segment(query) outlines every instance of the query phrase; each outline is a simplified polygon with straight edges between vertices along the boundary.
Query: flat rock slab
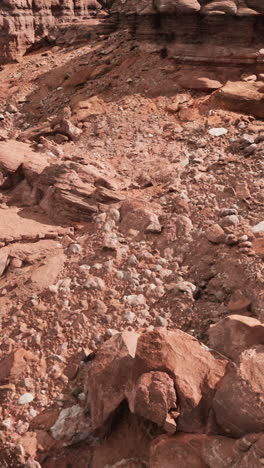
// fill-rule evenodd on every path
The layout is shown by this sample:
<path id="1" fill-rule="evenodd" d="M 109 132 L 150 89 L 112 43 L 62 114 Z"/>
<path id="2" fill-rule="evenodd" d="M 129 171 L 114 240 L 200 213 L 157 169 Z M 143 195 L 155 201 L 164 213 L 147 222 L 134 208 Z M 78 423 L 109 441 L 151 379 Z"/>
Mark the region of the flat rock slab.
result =
<path id="1" fill-rule="evenodd" d="M 43 155 L 32 150 L 31 146 L 27 143 L 19 142 L 15 140 L 10 140 L 6 142 L 0 142 L 0 169 L 6 173 L 11 173 L 16 171 L 20 165 L 25 164 L 31 166 L 37 172 L 41 172 L 47 164 L 47 158 Z"/>
<path id="2" fill-rule="evenodd" d="M 69 228 L 66 228 L 52 224 L 50 220 L 45 216 L 41 214 L 35 213 L 29 210 L 23 209 L 22 210 L 16 207 L 11 207 L 7 209 L 0 209 L 0 242 L 11 242 L 21 240 L 35 240 L 43 238 L 54 238 L 59 235 L 69 232 Z"/>

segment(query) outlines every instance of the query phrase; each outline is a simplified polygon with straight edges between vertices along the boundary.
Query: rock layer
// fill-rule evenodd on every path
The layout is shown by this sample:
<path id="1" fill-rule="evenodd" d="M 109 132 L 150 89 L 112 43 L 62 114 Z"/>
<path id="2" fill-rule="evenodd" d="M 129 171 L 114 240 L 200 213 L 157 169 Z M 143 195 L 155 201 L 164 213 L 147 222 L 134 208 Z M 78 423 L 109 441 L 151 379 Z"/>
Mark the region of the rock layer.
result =
<path id="1" fill-rule="evenodd" d="M 172 54 L 196 61 L 212 61 L 237 63 L 263 63 L 263 55 L 259 54 L 264 36 L 264 20 L 263 15 L 264 11 L 261 0 L 210 0 L 205 2 L 196 0 L 145 0 L 141 2 L 116 0 L 112 3 L 109 24 L 115 29 L 129 29 L 138 39 L 157 39 L 164 42 L 171 42 Z M 59 22 L 68 22 L 89 17 L 90 13 L 101 6 L 110 7 L 110 2 L 91 0 L 52 0 L 6 0 L 0 8 L 0 64 L 19 59 L 32 44 L 49 34 Z M 199 54 L 197 55 L 197 44 L 199 44 Z"/>
<path id="2" fill-rule="evenodd" d="M 47 35 L 49 31 L 53 28 L 58 21 L 72 21 L 75 17 L 82 18 L 88 16 L 91 9 L 100 7 L 99 3 L 95 0 L 4 0 L 0 6 L 0 64 L 16 60 L 20 58 L 24 53 L 34 42 Z"/>

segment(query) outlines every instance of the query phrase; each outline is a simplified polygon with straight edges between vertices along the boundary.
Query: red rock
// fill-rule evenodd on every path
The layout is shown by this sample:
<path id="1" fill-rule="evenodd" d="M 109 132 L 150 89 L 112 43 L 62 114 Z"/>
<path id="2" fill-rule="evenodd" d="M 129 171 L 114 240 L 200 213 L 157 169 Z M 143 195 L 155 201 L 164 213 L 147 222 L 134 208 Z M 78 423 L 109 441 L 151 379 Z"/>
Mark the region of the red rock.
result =
<path id="1" fill-rule="evenodd" d="M 159 221 L 158 216 L 154 211 L 157 207 L 151 204 L 144 203 L 138 200 L 127 200 L 122 203 L 120 211 L 121 215 L 120 230 L 127 232 L 131 229 L 135 229 L 141 232 L 150 229 L 149 226 L 155 225 L 155 229 L 161 229 Z"/>
<path id="2" fill-rule="evenodd" d="M 177 468 L 180 466 L 184 468 L 194 467 L 201 468 L 206 468 L 210 467 L 217 468 L 221 468 L 235 466 L 246 468 L 257 467 L 262 465 L 261 461 L 263 457 L 264 449 L 264 434 L 249 434 L 241 439 L 236 440 L 231 438 L 220 436 L 213 436 L 189 434 L 177 434 L 173 436 L 167 436 L 163 435 L 158 437 L 152 442 L 150 452 L 150 468 L 158 468 L 162 467 L 171 468 Z"/>
<path id="3" fill-rule="evenodd" d="M 225 233 L 224 231 L 219 224 L 213 224 L 213 225 L 206 229 L 205 235 L 210 242 L 217 244 L 223 242 L 225 237 Z"/>
<path id="4" fill-rule="evenodd" d="M 19 440 L 19 442 L 23 447 L 27 455 L 28 455 L 33 458 L 35 457 L 37 450 L 37 440 L 36 433 L 32 432 L 27 432 L 26 434 L 22 436 Z"/>
<path id="5" fill-rule="evenodd" d="M 203 441 L 207 437 L 203 435 L 187 434 L 180 434 L 175 436 L 165 436 L 163 435 L 157 438 L 152 442 L 150 452 L 150 459 L 149 468 L 159 468 L 163 467 L 170 468 L 208 468 L 202 457 L 202 449 Z"/>
<path id="6" fill-rule="evenodd" d="M 200 5 L 198 1 L 196 0 L 155 0 L 154 2 L 154 6 L 158 11 L 162 13 L 163 12 L 170 13 L 175 12 L 188 13 L 195 12 L 200 10 Z"/>
<path id="7" fill-rule="evenodd" d="M 57 3 L 53 3 L 49 0 L 35 0 L 34 6 L 26 0 L 6 0 L 3 5 L 0 5 L 0 21 L 1 27 L 0 42 L 1 46 L 0 63 L 4 63 L 9 61 L 13 61 L 21 58 L 26 50 L 36 41 L 37 42 L 43 37 L 47 35 L 48 31 L 53 29 L 58 15 L 61 21 L 65 21 L 74 20 L 75 16 L 83 17 L 89 15 L 89 6 L 93 5 L 93 8 L 101 8 L 100 4 L 95 0 L 91 2 L 91 0 L 69 0 L 65 1 L 61 4 L 61 8 L 55 9 L 56 12 L 54 17 L 54 6 L 56 7 Z"/>
<path id="8" fill-rule="evenodd" d="M 24 372 L 26 372 L 29 366 L 33 363 L 37 361 L 37 357 L 33 353 L 22 348 L 21 348 L 5 356 L 0 362 L 0 382 L 4 382 L 8 380 L 11 381 L 15 381 L 22 376 Z"/>
<path id="9" fill-rule="evenodd" d="M 125 399 L 127 391 L 131 388 L 131 381 L 138 336 L 135 332 L 124 332 L 114 336 L 109 340 L 103 344 L 97 353 L 88 370 L 87 379 L 88 396 L 87 405 L 91 412 L 92 423 L 94 428 L 100 427 L 119 405 Z"/>
<path id="10" fill-rule="evenodd" d="M 240 290 L 236 290 L 232 295 L 229 302 L 227 306 L 228 311 L 231 312 L 242 312 L 247 310 L 251 303 L 251 300 L 244 295 Z"/>
<path id="11" fill-rule="evenodd" d="M 59 410 L 57 409 L 49 409 L 39 414 L 32 420 L 30 425 L 30 429 L 35 431 L 40 430 L 49 430 L 51 426 L 53 426 L 56 421 L 58 418 L 59 414 Z"/>
<path id="12" fill-rule="evenodd" d="M 137 382 L 133 391 L 133 395 L 129 399 L 130 410 L 138 415 L 155 423 L 160 426 L 164 426 L 168 413 L 170 409 L 176 408 L 176 397 L 173 380 L 165 372 L 154 372 L 154 371 L 142 375 Z"/>
<path id="13" fill-rule="evenodd" d="M 264 117 L 264 96 L 262 92 L 258 83 L 250 82 L 233 82 L 229 81 L 221 88 L 215 92 L 211 99 L 211 105 L 219 108 L 226 109 L 234 111 L 248 113 L 257 117 L 262 118 Z"/>
<path id="14" fill-rule="evenodd" d="M 189 335 L 179 330 L 173 331 L 166 331 L 162 329 L 157 329 L 152 332 L 147 332 L 141 335 L 139 339 L 135 358 L 134 375 L 135 381 L 141 375 L 152 370 L 166 372 L 174 380 L 177 396 L 178 408 L 180 415 L 177 421 L 178 430 L 189 431 L 201 431 L 210 408 L 214 393 L 221 379 L 224 375 L 227 361 L 217 359 L 209 352 L 202 348 L 198 341 Z"/>
<path id="15" fill-rule="evenodd" d="M 231 315 L 221 320 L 216 324 L 210 327 L 209 332 L 209 341 L 210 347 L 231 359 L 236 361 L 243 351 L 257 344 L 264 344 L 264 325 L 259 321 L 251 317 L 236 315 Z"/>
<path id="16" fill-rule="evenodd" d="M 264 355 L 264 345 L 257 345 L 246 350 L 240 355 L 240 359 L 237 365 L 229 364 L 226 375 L 221 382 L 213 401 L 213 408 L 215 412 L 217 422 L 224 432 L 232 437 L 238 437 L 251 432 L 260 432 L 264 430 L 264 382 L 263 377 Z"/>

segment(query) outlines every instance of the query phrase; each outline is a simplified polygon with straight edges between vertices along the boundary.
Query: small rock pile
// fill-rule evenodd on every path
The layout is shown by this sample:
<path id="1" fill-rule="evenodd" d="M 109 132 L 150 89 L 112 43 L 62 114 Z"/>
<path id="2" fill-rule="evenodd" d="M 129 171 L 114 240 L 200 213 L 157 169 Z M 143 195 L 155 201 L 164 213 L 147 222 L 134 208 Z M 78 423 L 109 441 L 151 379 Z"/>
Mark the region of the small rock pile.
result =
<path id="1" fill-rule="evenodd" d="M 25 466 L 31 467 L 36 454 L 36 440 L 42 440 L 42 454 L 37 455 L 44 467 L 56 467 L 56 460 L 63 455 L 67 457 L 67 450 L 77 442 L 90 450 L 90 467 L 97 468 L 101 465 L 107 467 L 125 466 L 157 468 L 162 466 L 176 468 L 180 462 L 182 467 L 239 467 L 261 466 L 264 455 L 263 443 L 264 437 L 264 382 L 263 377 L 264 355 L 264 325 L 257 320 L 246 316 L 231 315 L 209 328 L 209 346 L 202 345 L 197 339 L 179 330 L 168 331 L 160 327 L 141 334 L 130 331 L 116 334 L 99 347 L 98 351 L 87 356 L 81 363 L 81 371 L 84 381 L 84 392 L 79 394 L 79 403 L 65 408 L 49 417 L 39 415 L 28 430 L 23 432 L 20 442 L 31 456 Z M 23 375 L 27 360 L 36 359 L 28 352 L 21 350 L 0 362 L 1 394 L 12 391 L 13 382 Z M 20 396 L 18 404 L 29 405 L 35 396 L 28 392 Z M 136 440 L 142 430 L 149 435 L 137 451 Z M 130 444 L 121 447 L 123 430 L 126 436 L 131 438 Z M 49 428 L 47 432 L 43 429 L 47 423 Z M 1 423 L 8 425 L 8 420 Z"/>

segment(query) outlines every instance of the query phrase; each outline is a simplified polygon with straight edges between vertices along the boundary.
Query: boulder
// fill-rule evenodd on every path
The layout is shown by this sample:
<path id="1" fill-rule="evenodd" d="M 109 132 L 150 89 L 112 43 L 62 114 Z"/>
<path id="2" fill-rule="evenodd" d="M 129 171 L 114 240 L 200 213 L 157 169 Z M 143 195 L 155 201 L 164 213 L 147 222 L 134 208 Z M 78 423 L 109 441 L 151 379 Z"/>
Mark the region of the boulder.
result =
<path id="1" fill-rule="evenodd" d="M 141 375 L 135 385 L 132 395 L 129 399 L 129 404 L 131 412 L 135 413 L 153 422 L 162 427 L 165 424 L 167 416 L 170 410 L 176 408 L 176 395 L 173 381 L 169 375 L 163 372 L 152 371 Z"/>
<path id="2" fill-rule="evenodd" d="M 179 330 L 173 331 L 167 331 L 163 329 L 157 329 L 143 334 L 139 337 L 135 359 L 134 372 L 134 382 L 142 375 L 153 370 L 161 372 L 165 372 L 173 379 L 177 395 L 180 415 L 177 421 L 177 426 L 179 430 L 191 432 L 198 432 L 203 431 L 207 419 L 214 394 L 225 372 L 227 361 L 224 359 L 216 357 L 200 345 L 200 343 L 193 337 Z"/>
<path id="3" fill-rule="evenodd" d="M 194 13 L 200 10 L 200 5 L 198 1 L 196 0 L 154 0 L 153 4 L 156 10 L 161 13 L 170 13 L 174 12 L 187 13 Z"/>
<path id="4" fill-rule="evenodd" d="M 131 388 L 131 380 L 138 337 L 137 333 L 127 331 L 116 335 L 102 345 L 94 358 L 91 362 L 87 374 L 86 386 L 88 391 L 86 406 L 90 409 L 93 428 L 101 427 L 105 422 L 125 399 L 127 393 Z"/>
<path id="5" fill-rule="evenodd" d="M 258 82 L 228 81 L 225 85 L 214 93 L 210 99 L 210 106 L 225 109 L 232 111 L 245 113 L 260 118 L 264 118 L 264 95 L 261 89 L 262 85 Z"/>
<path id="6" fill-rule="evenodd" d="M 255 318 L 238 315 L 230 315 L 209 328 L 209 346 L 222 354 L 235 361 L 239 359 L 240 354 L 245 350 L 252 347 L 253 345 L 262 344 L 264 345 L 264 325 Z"/>
<path id="7" fill-rule="evenodd" d="M 237 365 L 230 363 L 228 367 L 227 372 L 222 381 L 220 386 L 216 392 L 213 402 L 213 407 L 217 422 L 223 431 L 231 437 L 239 437 L 251 432 L 259 432 L 264 431 L 264 381 L 263 377 L 264 361 L 264 345 L 256 345 L 246 350 L 240 355 L 240 359 Z"/>

